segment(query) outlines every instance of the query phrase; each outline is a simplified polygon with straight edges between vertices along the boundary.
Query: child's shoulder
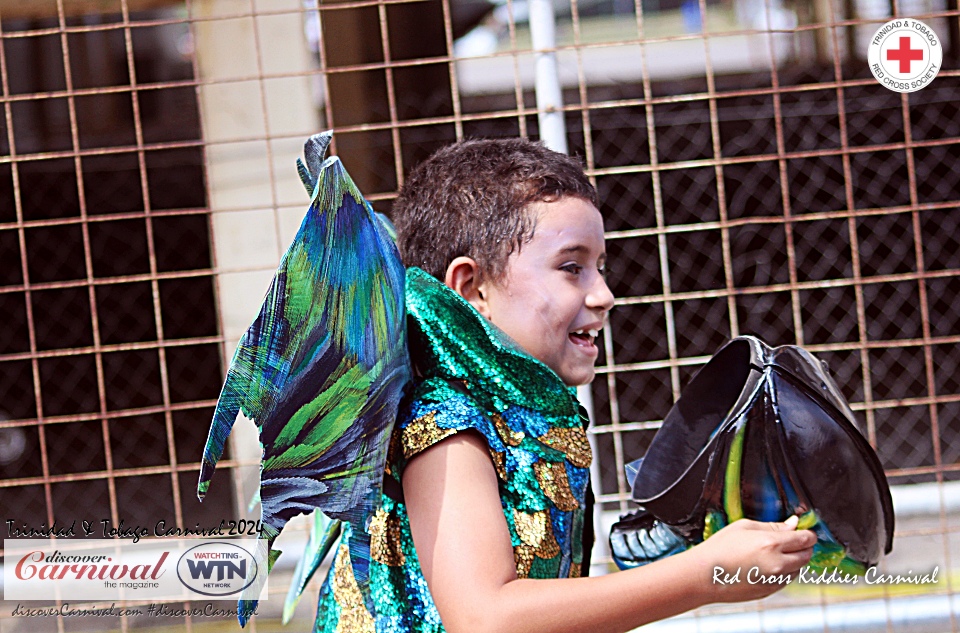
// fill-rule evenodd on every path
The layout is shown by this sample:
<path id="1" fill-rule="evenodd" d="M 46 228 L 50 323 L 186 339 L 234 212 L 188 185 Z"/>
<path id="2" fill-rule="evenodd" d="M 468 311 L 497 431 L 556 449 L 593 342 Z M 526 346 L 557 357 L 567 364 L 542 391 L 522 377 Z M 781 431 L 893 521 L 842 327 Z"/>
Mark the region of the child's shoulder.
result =
<path id="1" fill-rule="evenodd" d="M 460 381 L 453 381 L 438 377 L 416 381 L 401 405 L 397 421 L 397 426 L 404 457 L 408 459 L 436 443 L 460 431 L 469 429 L 479 431 L 496 450 L 499 440 L 489 416 Z"/>

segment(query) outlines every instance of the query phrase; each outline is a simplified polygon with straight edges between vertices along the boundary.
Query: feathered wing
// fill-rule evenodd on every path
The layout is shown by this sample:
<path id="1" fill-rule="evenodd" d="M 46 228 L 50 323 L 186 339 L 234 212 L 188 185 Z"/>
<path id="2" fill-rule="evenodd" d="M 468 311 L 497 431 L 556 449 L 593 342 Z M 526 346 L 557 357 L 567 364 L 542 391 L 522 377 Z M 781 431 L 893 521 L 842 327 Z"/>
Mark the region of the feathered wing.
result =
<path id="1" fill-rule="evenodd" d="M 341 535 L 341 522 L 330 519 L 319 512 L 314 512 L 311 518 L 311 529 L 304 552 L 298 561 L 294 571 L 285 601 L 281 620 L 284 624 L 288 623 L 308 583 Z"/>
<path id="2" fill-rule="evenodd" d="M 229 434 L 240 411 L 257 424 L 262 450 L 260 495 L 264 536 L 271 544 L 290 518 L 318 509 L 331 519 L 365 525 L 378 504 L 388 444 L 403 387 L 409 379 L 404 310 L 404 271 L 389 226 L 369 207 L 337 157 L 323 158 L 331 136 L 327 133 L 309 138 L 305 145 L 305 161 L 298 161 L 298 171 L 311 197 L 311 205 L 294 240 L 282 258 L 257 318 L 241 340 L 227 373 L 205 447 L 198 487 L 198 497 L 205 496 Z"/>

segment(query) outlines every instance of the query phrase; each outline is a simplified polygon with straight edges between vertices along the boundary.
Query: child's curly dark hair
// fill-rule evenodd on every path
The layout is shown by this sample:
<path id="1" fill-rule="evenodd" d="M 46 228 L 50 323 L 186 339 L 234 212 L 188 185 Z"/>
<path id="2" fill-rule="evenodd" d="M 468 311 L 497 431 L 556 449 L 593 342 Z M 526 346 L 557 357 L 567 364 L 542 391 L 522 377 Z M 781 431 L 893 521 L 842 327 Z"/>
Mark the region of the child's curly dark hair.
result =
<path id="1" fill-rule="evenodd" d="M 504 277 L 508 256 L 532 238 L 536 220 L 526 209 L 531 203 L 554 201 L 565 196 L 576 196 L 597 205 L 597 195 L 577 159 L 549 150 L 540 143 L 520 138 L 504 139 L 472 139 L 459 142 L 439 150 L 412 171 L 393 206 L 391 217 L 397 229 L 399 249 L 405 266 L 417 266 L 442 281 L 449 263 L 458 256 L 469 256 L 477 262 L 481 274 L 498 281 Z"/>

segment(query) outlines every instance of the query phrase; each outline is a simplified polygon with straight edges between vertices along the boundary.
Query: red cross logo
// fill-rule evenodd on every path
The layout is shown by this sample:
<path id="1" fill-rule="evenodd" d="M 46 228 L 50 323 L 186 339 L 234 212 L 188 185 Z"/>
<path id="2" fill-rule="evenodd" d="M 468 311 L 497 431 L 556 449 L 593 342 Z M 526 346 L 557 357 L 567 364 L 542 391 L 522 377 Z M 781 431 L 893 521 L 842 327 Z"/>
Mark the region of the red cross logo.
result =
<path id="1" fill-rule="evenodd" d="M 910 72 L 910 66 L 912 61 L 922 61 L 924 57 L 923 49 L 910 49 L 910 36 L 901 36 L 899 39 L 899 49 L 888 49 L 886 58 L 890 61 L 899 61 L 899 73 L 906 74 Z"/>

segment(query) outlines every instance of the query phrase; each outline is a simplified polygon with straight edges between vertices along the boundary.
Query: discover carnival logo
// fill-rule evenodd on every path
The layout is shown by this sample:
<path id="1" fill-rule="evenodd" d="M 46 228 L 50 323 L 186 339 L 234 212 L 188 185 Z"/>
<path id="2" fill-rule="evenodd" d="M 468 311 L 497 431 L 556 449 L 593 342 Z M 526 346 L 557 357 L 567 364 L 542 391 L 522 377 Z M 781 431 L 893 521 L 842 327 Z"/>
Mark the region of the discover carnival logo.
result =
<path id="1" fill-rule="evenodd" d="M 877 81 L 890 90 L 902 93 L 914 92 L 923 88 L 931 83 L 941 68 L 943 55 L 943 49 L 940 41 L 933 29 L 921 21 L 910 18 L 899 18 L 890 21 L 879 28 L 870 42 L 868 49 L 868 63 L 873 74 Z"/>
<path id="2" fill-rule="evenodd" d="M 255 539 L 230 540 L 194 539 L 146 539 L 136 542 L 105 539 L 59 540 L 54 544 L 45 539 L 4 539 L 3 596 L 5 600 L 48 600 L 55 596 L 65 600 L 128 600 L 195 599 L 200 596 L 222 598 L 258 599 L 268 576 L 258 561 L 258 556 L 266 553 L 266 545 Z"/>

